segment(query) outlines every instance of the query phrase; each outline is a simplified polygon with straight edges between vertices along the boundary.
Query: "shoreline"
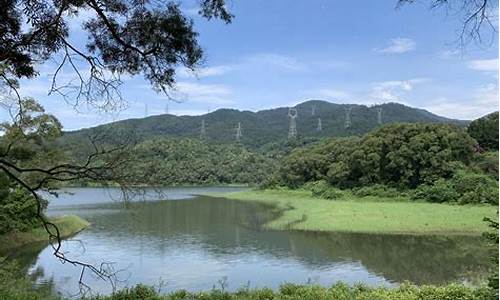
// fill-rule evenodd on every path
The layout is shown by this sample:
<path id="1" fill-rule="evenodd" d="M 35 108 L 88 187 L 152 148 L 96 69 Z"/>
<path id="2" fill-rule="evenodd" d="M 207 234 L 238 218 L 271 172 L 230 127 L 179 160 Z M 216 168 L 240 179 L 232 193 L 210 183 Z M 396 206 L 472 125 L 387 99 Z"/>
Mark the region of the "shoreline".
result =
<path id="1" fill-rule="evenodd" d="M 26 232 L 13 232 L 2 235 L 0 235 L 0 251 L 6 251 L 10 250 L 34 243 L 43 242 L 48 242 L 47 234 L 43 228 L 38 227 Z M 75 235 L 90 226 L 90 223 L 83 219 L 75 215 L 66 215 L 58 217 L 50 218 L 50 221 L 54 223 L 59 228 L 61 240 Z"/>
<path id="2" fill-rule="evenodd" d="M 263 225 L 263 229 L 274 230 L 293 230 L 313 232 L 345 232 L 369 234 L 410 235 L 437 235 L 480 236 L 483 232 L 488 231 L 488 225 L 483 221 L 483 217 L 497 218 L 497 207 L 486 205 L 460 205 L 440 204 L 424 202 L 396 201 L 390 198 L 370 197 L 349 199 L 329 200 L 314 197 L 310 192 L 302 190 L 252 190 L 240 192 L 209 194 L 206 195 L 223 198 L 230 200 L 255 202 L 270 205 L 277 210 L 277 217 Z"/>

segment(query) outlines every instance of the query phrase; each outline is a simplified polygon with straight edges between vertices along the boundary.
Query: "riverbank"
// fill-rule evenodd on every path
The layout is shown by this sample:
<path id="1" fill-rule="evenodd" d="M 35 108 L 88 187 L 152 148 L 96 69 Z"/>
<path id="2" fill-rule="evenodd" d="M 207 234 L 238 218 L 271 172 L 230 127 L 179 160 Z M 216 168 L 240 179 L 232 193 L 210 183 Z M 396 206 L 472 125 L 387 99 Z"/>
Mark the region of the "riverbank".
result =
<path id="1" fill-rule="evenodd" d="M 310 231 L 325 231 L 391 234 L 445 234 L 468 235 L 479 235 L 488 230 L 487 224 L 483 221 L 483 217 L 497 218 L 497 207 L 486 205 L 457 205 L 416 202 L 405 199 L 386 198 L 373 196 L 360 198 L 350 197 L 333 200 L 321 199 L 313 196 L 311 192 L 303 190 L 253 190 L 216 195 L 223 198 L 244 201 L 254 201 L 274 206 L 279 212 L 278 217 L 263 226 L 268 229 L 283 230 L 288 229 Z"/>
<path id="2" fill-rule="evenodd" d="M 0 235 L 0 251 L 19 247 L 28 244 L 38 242 L 46 241 L 48 237 L 46 231 L 42 227 L 36 228 L 26 232 L 16 232 Z M 61 238 L 67 238 L 83 230 L 91 224 L 80 217 L 73 215 L 60 216 L 62 217 L 51 218 L 50 221 L 54 223 L 59 229 Z"/>

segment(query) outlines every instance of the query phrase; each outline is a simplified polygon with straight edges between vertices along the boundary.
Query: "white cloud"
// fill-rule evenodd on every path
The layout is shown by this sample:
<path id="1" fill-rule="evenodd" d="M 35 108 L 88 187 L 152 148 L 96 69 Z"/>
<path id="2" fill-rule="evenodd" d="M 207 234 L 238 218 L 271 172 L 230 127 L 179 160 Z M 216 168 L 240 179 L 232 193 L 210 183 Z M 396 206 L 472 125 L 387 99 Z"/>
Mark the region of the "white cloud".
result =
<path id="1" fill-rule="evenodd" d="M 230 89 L 224 85 L 208 84 L 202 84 L 194 82 L 178 82 L 175 89 L 172 94 L 172 97 L 177 100 L 184 101 L 212 104 L 223 105 L 234 104 L 234 101 L 230 99 L 232 93 Z"/>
<path id="2" fill-rule="evenodd" d="M 497 72 L 499 68 L 499 62 L 498 58 L 496 59 L 472 60 L 467 63 L 467 64 L 470 69 L 481 71 L 488 71 Z"/>
<path id="3" fill-rule="evenodd" d="M 449 60 L 454 59 L 460 57 L 461 53 L 461 51 L 455 49 L 453 50 L 445 50 L 439 53 L 439 58 L 446 60 Z"/>
<path id="4" fill-rule="evenodd" d="M 217 76 L 223 75 L 228 73 L 239 68 L 235 65 L 219 65 L 221 66 L 206 67 L 200 68 L 194 71 L 190 70 L 186 68 L 179 68 L 176 72 L 179 77 L 188 78 L 199 78 Z"/>
<path id="5" fill-rule="evenodd" d="M 486 84 L 477 87 L 469 98 L 460 101 L 456 100 L 452 100 L 443 97 L 435 99 L 431 104 L 424 107 L 426 109 L 434 113 L 452 118 L 468 119 L 472 120 L 492 112 L 498 109 L 498 102 L 499 97 L 497 84 Z"/>
<path id="6" fill-rule="evenodd" d="M 369 96 L 371 98 L 376 102 L 398 102 L 402 103 L 404 98 L 411 92 L 416 84 L 423 83 L 429 80 L 426 78 L 416 78 L 408 80 L 399 80 L 378 82 L 372 83 L 371 92 Z"/>
<path id="7" fill-rule="evenodd" d="M 400 54 L 412 51 L 416 49 L 416 43 L 414 40 L 407 38 L 393 38 L 395 39 L 391 39 L 387 47 L 382 48 L 378 48 L 372 49 L 376 52 L 381 53 Z"/>
<path id="8" fill-rule="evenodd" d="M 255 65 L 254 64 L 269 66 L 274 66 L 282 69 L 296 71 L 300 71 L 307 70 L 307 65 L 299 61 L 295 58 L 288 56 L 278 54 L 270 53 L 262 53 L 258 54 L 245 58 L 245 64 Z"/>

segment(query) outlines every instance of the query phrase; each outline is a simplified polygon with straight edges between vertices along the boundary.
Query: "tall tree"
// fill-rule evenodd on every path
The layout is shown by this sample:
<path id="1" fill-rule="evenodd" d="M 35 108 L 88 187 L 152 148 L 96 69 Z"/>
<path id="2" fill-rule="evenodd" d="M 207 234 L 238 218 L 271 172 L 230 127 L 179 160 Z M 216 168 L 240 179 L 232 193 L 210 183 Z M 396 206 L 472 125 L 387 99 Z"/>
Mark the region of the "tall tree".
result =
<path id="1" fill-rule="evenodd" d="M 24 98 L 19 89 L 19 79 L 37 77 L 36 66 L 50 59 L 56 62 L 52 78 L 51 93 L 61 94 L 66 100 L 78 103 L 82 101 L 99 109 L 111 110 L 122 104 L 119 88 L 122 75 L 134 76 L 141 74 L 148 80 L 153 88 L 168 95 L 169 91 L 175 84 L 175 69 L 180 66 L 194 70 L 203 62 L 203 52 L 198 42 L 192 19 L 184 15 L 178 2 L 172 1 L 128 0 L 0 0 L 0 84 L 0 106 L 8 110 L 12 118 L 11 122 L 1 125 L 3 135 L 0 139 L 0 172 L 9 178 L 11 185 L 24 191 L 28 196 L 18 198 L 27 201 L 36 201 L 37 209 L 36 214 L 47 232 L 56 257 L 66 262 L 82 267 L 82 273 L 89 269 L 102 278 L 111 280 L 113 273 L 104 265 L 98 267 L 69 258 L 61 249 L 61 241 L 58 228 L 43 215 L 44 203 L 40 191 L 53 192 L 54 182 L 88 179 L 129 184 L 134 181 L 120 169 L 127 158 L 128 140 L 116 137 L 118 143 L 109 148 L 109 136 L 95 136 L 90 139 L 92 151 L 85 160 L 77 162 L 64 160 L 55 142 L 61 133 L 61 124 L 51 115 L 46 113 L 36 101 Z M 199 0 L 199 14 L 208 19 L 217 18 L 227 23 L 231 22 L 232 16 L 226 8 L 224 0 Z M 85 47 L 79 47 L 70 36 L 69 26 L 75 17 L 85 13 L 92 16 L 82 24 L 87 40 Z M 58 84 L 61 71 L 68 68 L 73 71 L 73 77 L 77 79 L 77 84 Z"/>

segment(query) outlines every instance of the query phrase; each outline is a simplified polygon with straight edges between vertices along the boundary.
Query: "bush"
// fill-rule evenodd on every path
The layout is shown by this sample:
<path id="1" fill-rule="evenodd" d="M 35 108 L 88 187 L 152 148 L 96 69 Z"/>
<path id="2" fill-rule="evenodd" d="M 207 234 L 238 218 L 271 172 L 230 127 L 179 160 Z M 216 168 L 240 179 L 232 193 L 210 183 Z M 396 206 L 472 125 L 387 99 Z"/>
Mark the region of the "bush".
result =
<path id="1" fill-rule="evenodd" d="M 192 293 L 184 291 L 180 292 L 175 292 L 164 296 L 160 296 L 152 289 L 148 289 L 141 285 L 131 289 L 127 289 L 112 296 L 103 297 L 96 299 L 109 300 L 130 300 L 134 299 L 155 300 L 159 299 L 168 300 L 263 300 L 283 299 L 294 300 L 318 300 L 337 299 L 342 300 L 361 299 L 365 300 L 372 299 L 384 300 L 397 299 L 403 300 L 408 299 L 422 299 L 439 300 L 443 299 L 464 300 L 490 300 L 494 293 L 491 289 L 484 287 L 474 288 L 456 284 L 452 284 L 444 286 L 416 286 L 408 284 L 403 284 L 396 288 L 377 287 L 375 288 L 362 285 L 350 286 L 342 283 L 338 283 L 330 287 L 324 287 L 316 285 L 309 285 L 287 284 L 282 285 L 278 291 L 274 291 L 269 289 L 244 289 L 233 293 L 215 289 L 208 292 L 200 292 Z"/>
<path id="2" fill-rule="evenodd" d="M 486 203 L 498 205 L 498 181 L 497 181 L 486 175 L 473 173 L 460 171 L 452 179 L 452 183 L 457 192 L 460 196 L 459 203 L 463 204 L 474 203 L 472 204 Z"/>
<path id="3" fill-rule="evenodd" d="M 436 181 L 433 185 L 421 185 L 416 189 L 415 189 L 411 195 L 412 200 L 423 200 L 429 202 L 437 203 L 450 202 L 455 202 L 459 199 L 459 195 L 454 188 L 453 184 L 448 180 L 441 179 Z"/>
<path id="4" fill-rule="evenodd" d="M 325 180 L 321 180 L 319 181 L 309 182 L 304 185 L 303 188 L 312 192 L 313 196 L 332 200 L 342 198 L 344 194 L 342 191 L 332 186 L 327 182 Z"/>
<path id="5" fill-rule="evenodd" d="M 389 124 L 367 134 L 360 138 L 337 138 L 316 144 L 303 149 L 297 149 L 284 159 L 278 173 L 283 183 L 290 187 L 298 187 L 307 182 L 321 180 L 326 180 L 331 184 L 340 188 L 362 187 L 367 185 L 382 184 L 404 188 L 415 188 L 422 184 L 429 184 L 441 178 L 451 178 L 455 173 L 458 165 L 469 165 L 476 155 L 477 142 L 467 134 L 464 128 L 445 124 Z"/>
<path id="6" fill-rule="evenodd" d="M 366 186 L 358 188 L 353 189 L 353 193 L 355 196 L 362 197 L 373 196 L 389 198 L 394 198 L 406 195 L 398 190 L 398 189 L 384 185 L 380 184 L 376 184 L 374 185 Z"/>
<path id="7" fill-rule="evenodd" d="M 13 231 L 27 231 L 40 225 L 40 221 L 37 215 L 37 204 L 35 199 L 23 189 L 11 183 L 4 173 L 0 173 L 0 234 L 4 234 Z M 47 202 L 42 203 L 44 209 Z"/>
<path id="8" fill-rule="evenodd" d="M 446 202 L 457 202 L 460 204 L 489 204 L 498 205 L 498 182 L 487 175 L 467 172 L 463 171 L 459 171 L 454 175 L 452 179 L 448 180 L 441 179 L 436 181 L 433 185 L 420 185 L 412 194 L 412 199 L 417 200 L 424 200 L 430 202 L 435 202 L 439 203 Z"/>
<path id="9" fill-rule="evenodd" d="M 478 155 L 474 160 L 472 166 L 474 171 L 478 172 L 482 172 L 486 174 L 491 176 L 497 180 L 499 179 L 499 155 L 498 151 L 494 152 L 485 152 Z"/>
<path id="10" fill-rule="evenodd" d="M 468 127 L 468 132 L 479 144 L 483 149 L 490 150 L 498 150 L 499 140 L 499 130 L 498 132 L 499 124 L 499 112 L 495 112 L 475 120 L 470 123 Z"/>

